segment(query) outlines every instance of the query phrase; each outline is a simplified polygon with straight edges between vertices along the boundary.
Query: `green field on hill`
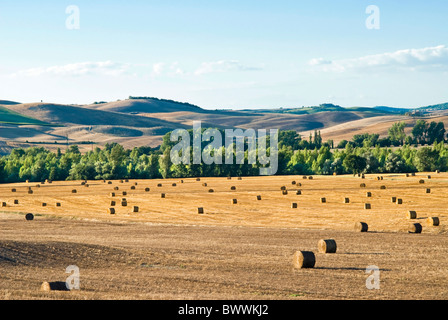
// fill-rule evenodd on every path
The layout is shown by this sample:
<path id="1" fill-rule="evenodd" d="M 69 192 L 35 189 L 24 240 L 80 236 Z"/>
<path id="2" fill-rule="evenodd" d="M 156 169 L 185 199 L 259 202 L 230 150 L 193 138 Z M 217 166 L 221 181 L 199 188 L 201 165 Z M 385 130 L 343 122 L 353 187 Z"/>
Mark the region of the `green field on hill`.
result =
<path id="1" fill-rule="evenodd" d="M 20 114 L 10 110 L 4 107 L 0 106 L 0 123 L 6 124 L 25 125 L 36 125 L 49 126 L 50 124 L 30 117 L 24 116 Z"/>

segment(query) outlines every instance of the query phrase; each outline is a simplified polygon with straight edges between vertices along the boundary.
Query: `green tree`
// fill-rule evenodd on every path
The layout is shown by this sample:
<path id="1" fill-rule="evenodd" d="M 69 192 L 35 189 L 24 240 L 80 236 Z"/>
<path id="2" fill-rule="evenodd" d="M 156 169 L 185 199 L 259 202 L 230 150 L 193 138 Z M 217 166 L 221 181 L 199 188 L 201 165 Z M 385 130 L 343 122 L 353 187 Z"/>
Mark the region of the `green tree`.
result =
<path id="1" fill-rule="evenodd" d="M 405 127 L 405 123 L 403 122 L 398 122 L 393 124 L 391 128 L 389 128 L 388 132 L 388 136 L 389 138 L 392 142 L 393 143 L 397 145 L 403 145 L 405 140 L 406 136 L 404 129 Z"/>

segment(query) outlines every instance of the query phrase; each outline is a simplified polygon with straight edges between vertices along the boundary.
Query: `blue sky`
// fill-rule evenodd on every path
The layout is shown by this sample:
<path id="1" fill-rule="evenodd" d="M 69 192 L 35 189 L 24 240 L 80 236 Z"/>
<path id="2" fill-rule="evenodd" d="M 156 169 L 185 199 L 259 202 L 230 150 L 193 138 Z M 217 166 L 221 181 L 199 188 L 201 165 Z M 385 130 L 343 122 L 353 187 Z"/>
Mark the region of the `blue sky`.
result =
<path id="1" fill-rule="evenodd" d="M 347 107 L 385 105 L 399 107 L 414 107 L 448 101 L 448 23 L 446 18 L 448 2 L 444 0 L 415 1 L 353 0 L 329 1 L 273 1 L 257 0 L 195 1 L 191 0 L 129 1 L 18 1 L 2 0 L 0 4 L 0 98 L 24 102 L 87 103 L 125 99 L 130 95 L 151 96 L 193 103 L 207 109 L 296 107 L 332 103 Z M 367 29 L 366 20 L 371 15 L 365 12 L 369 4 L 379 8 L 379 29 Z M 74 4 L 79 10 L 79 29 L 68 29 L 65 21 L 73 15 L 65 10 Z"/>

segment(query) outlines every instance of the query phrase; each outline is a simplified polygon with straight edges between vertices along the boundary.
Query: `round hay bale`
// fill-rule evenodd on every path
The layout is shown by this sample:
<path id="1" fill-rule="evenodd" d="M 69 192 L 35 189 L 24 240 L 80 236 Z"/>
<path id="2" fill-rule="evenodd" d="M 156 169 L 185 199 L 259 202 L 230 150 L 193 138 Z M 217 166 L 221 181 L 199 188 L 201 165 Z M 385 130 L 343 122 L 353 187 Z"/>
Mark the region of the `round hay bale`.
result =
<path id="1" fill-rule="evenodd" d="M 309 180 L 313 180 L 313 176 L 309 176 L 308 178 Z"/>
<path id="2" fill-rule="evenodd" d="M 138 182 L 135 182 L 134 185 L 137 186 L 138 184 Z"/>
<path id="3" fill-rule="evenodd" d="M 440 225 L 440 221 L 438 217 L 431 217 L 427 218 L 427 225 L 432 226 L 438 226 Z"/>
<path id="4" fill-rule="evenodd" d="M 412 174 L 411 172 L 411 176 L 415 177 L 416 175 L 414 171 Z"/>
<path id="5" fill-rule="evenodd" d="M 47 203 L 42 203 L 42 207 L 46 207 L 47 205 Z"/>
<path id="6" fill-rule="evenodd" d="M 287 195 L 288 193 L 288 191 L 286 190 L 282 190 L 282 195 Z"/>
<path id="7" fill-rule="evenodd" d="M 410 225 L 408 229 L 408 233 L 414 233 L 418 234 L 422 232 L 422 225 L 420 223 L 416 223 L 411 225 Z"/>
<path id="8" fill-rule="evenodd" d="M 238 177 L 237 180 L 242 180 L 242 177 Z"/>
<path id="9" fill-rule="evenodd" d="M 419 184 L 424 184 L 425 182 L 422 178 L 420 181 L 419 179 Z"/>
<path id="10" fill-rule="evenodd" d="M 232 199 L 232 204 L 237 204 L 237 199 Z"/>
<path id="11" fill-rule="evenodd" d="M 409 173 L 406 173 L 406 177 L 409 177 L 410 176 Z"/>
<path id="12" fill-rule="evenodd" d="M 293 258 L 293 264 L 294 268 L 298 269 L 309 268 L 314 268 L 316 261 L 314 253 L 309 251 L 298 251 L 294 253 Z"/>
<path id="13" fill-rule="evenodd" d="M 342 203 L 346 204 L 350 203 L 350 199 L 348 198 L 344 198 L 344 202 Z"/>
<path id="14" fill-rule="evenodd" d="M 380 176 L 380 180 L 383 180 L 383 176 Z"/>
<path id="15" fill-rule="evenodd" d="M 150 190 L 150 188 L 145 188 L 145 192 L 149 192 Z"/>
<path id="16" fill-rule="evenodd" d="M 200 178 L 196 178 L 196 181 L 200 181 Z"/>
<path id="17" fill-rule="evenodd" d="M 115 213 L 115 208 L 108 208 L 107 212 L 109 213 L 107 214 L 115 214 L 116 212 Z"/>
<path id="18" fill-rule="evenodd" d="M 6 202 L 2 202 L 1 205 L 2 207 L 6 207 L 7 205 L 7 203 Z"/>
<path id="19" fill-rule="evenodd" d="M 112 184 L 112 181 L 108 181 L 107 184 Z"/>
<path id="20" fill-rule="evenodd" d="M 162 187 L 162 184 L 158 183 L 160 184 L 157 184 L 157 187 Z"/>
<path id="21" fill-rule="evenodd" d="M 366 184 L 365 183 L 361 183 L 360 186 L 362 188 L 366 188 Z"/>
<path id="22" fill-rule="evenodd" d="M 25 219 L 28 221 L 32 221 L 34 219 L 34 215 L 32 213 L 28 213 L 25 215 Z"/>
<path id="23" fill-rule="evenodd" d="M 298 204 L 296 203 L 292 203 L 291 206 L 291 208 L 295 209 L 298 208 Z"/>
<path id="24" fill-rule="evenodd" d="M 438 174 L 440 173 L 440 170 L 436 170 L 435 173 Z"/>
<path id="25" fill-rule="evenodd" d="M 15 199 L 14 202 L 14 204 L 19 204 L 19 200 L 17 199 Z"/>
<path id="26" fill-rule="evenodd" d="M 197 209 L 198 213 L 199 214 L 204 214 L 204 209 L 201 207 L 200 207 Z"/>
<path id="27" fill-rule="evenodd" d="M 303 185 L 301 183 L 297 183 L 296 186 L 301 187 Z"/>
<path id="28" fill-rule="evenodd" d="M 366 210 L 370 210 L 371 208 L 371 204 L 369 203 L 365 203 L 364 206 L 365 211 Z"/>
<path id="29" fill-rule="evenodd" d="M 133 206 L 133 213 L 138 213 L 139 211 L 139 207 L 137 206 Z"/>
<path id="30" fill-rule="evenodd" d="M 337 247 L 336 241 L 332 239 L 326 239 L 328 240 L 321 239 L 318 243 L 318 252 L 321 253 L 336 253 Z"/>
<path id="31" fill-rule="evenodd" d="M 183 184 L 184 182 L 184 180 L 180 180 L 180 183 Z"/>
<path id="32" fill-rule="evenodd" d="M 126 198 L 122 198 L 121 202 L 122 201 L 127 201 L 127 199 Z"/>
<path id="33" fill-rule="evenodd" d="M 11 192 L 15 193 L 13 192 L 16 192 L 16 190 L 17 189 L 13 188 L 12 187 Z"/>
<path id="34" fill-rule="evenodd" d="M 403 204 L 403 200 L 400 198 L 398 198 L 396 203 L 399 205 Z"/>
<path id="35" fill-rule="evenodd" d="M 426 191 L 427 194 L 430 194 L 431 193 L 431 189 L 429 188 L 427 188 Z"/>
<path id="36" fill-rule="evenodd" d="M 321 204 L 322 203 L 326 203 L 326 201 L 327 203 L 326 198 L 324 198 L 324 197 L 320 199 Z"/>
<path id="37" fill-rule="evenodd" d="M 85 187 L 89 187 L 89 184 L 85 184 Z"/>
<path id="38" fill-rule="evenodd" d="M 386 186 L 385 185 L 381 185 L 383 186 L 380 186 L 381 191 L 382 190 L 386 190 Z"/>
<path id="39" fill-rule="evenodd" d="M 116 201 L 111 201 L 110 204 L 110 206 L 115 206 L 116 205 Z"/>
<path id="40" fill-rule="evenodd" d="M 296 195 L 301 195 L 302 193 L 302 191 L 301 190 L 297 190 L 296 193 Z"/>
<path id="41" fill-rule="evenodd" d="M 81 181 L 81 185 L 84 185 L 87 184 L 83 181 L 82 183 Z"/>
<path id="42" fill-rule="evenodd" d="M 61 203 L 57 202 L 56 205 L 57 207 L 61 207 Z"/>
<path id="43" fill-rule="evenodd" d="M 117 194 L 113 192 L 111 193 L 110 194 L 111 197 L 115 197 L 116 195 Z"/>
<path id="44" fill-rule="evenodd" d="M 77 190 L 75 189 L 74 188 L 71 192 L 75 194 L 76 192 L 77 194 Z"/>
<path id="45" fill-rule="evenodd" d="M 128 183 L 130 181 L 127 179 L 125 179 L 125 182 Z"/>
<path id="46" fill-rule="evenodd" d="M 428 174 L 427 179 L 431 179 L 431 175 L 429 175 Z"/>
<path id="47" fill-rule="evenodd" d="M 227 176 L 227 180 L 231 180 L 231 179 L 230 175 L 228 178 Z"/>
<path id="48" fill-rule="evenodd" d="M 207 183 L 203 183 L 202 186 L 207 187 Z"/>
<path id="49" fill-rule="evenodd" d="M 40 184 L 37 184 L 36 187 L 40 188 Z"/>
<path id="50" fill-rule="evenodd" d="M 262 200 L 261 195 L 257 195 L 257 200 Z"/>
<path id="51" fill-rule="evenodd" d="M 123 180 L 119 180 L 119 183 L 123 183 Z"/>
<path id="52" fill-rule="evenodd" d="M 125 196 L 127 195 L 127 192 L 126 191 L 122 191 L 122 195 Z"/>
<path id="53" fill-rule="evenodd" d="M 364 222 L 359 222 L 355 223 L 355 231 L 362 232 L 367 232 L 368 230 L 368 224 Z"/>
<path id="54" fill-rule="evenodd" d="M 286 190 L 286 186 L 283 186 L 279 189 L 282 190 Z"/>
<path id="55" fill-rule="evenodd" d="M 367 192 L 366 195 L 366 197 L 372 197 L 372 193 L 371 192 Z"/>
<path id="56" fill-rule="evenodd" d="M 307 179 L 308 177 L 307 176 L 303 176 L 302 179 Z"/>
<path id="57" fill-rule="evenodd" d="M 408 219 L 417 219 L 417 215 L 416 211 L 408 211 L 407 216 Z"/>
<path id="58" fill-rule="evenodd" d="M 67 286 L 66 282 L 59 281 L 57 282 L 43 282 L 41 285 L 40 290 L 45 292 L 54 291 L 70 291 L 67 287 Z"/>
<path id="59" fill-rule="evenodd" d="M 235 186 L 231 186 L 230 190 L 236 190 L 236 187 Z"/>
<path id="60" fill-rule="evenodd" d="M 296 185 L 296 181 L 292 181 L 291 183 L 292 185 Z"/>
<path id="61" fill-rule="evenodd" d="M 33 190 L 29 189 L 31 190 L 28 190 L 28 194 L 33 194 Z"/>
<path id="62" fill-rule="evenodd" d="M 123 207 L 127 206 L 127 201 L 122 201 L 121 204 L 121 206 L 125 206 Z"/>
<path id="63" fill-rule="evenodd" d="M 172 186 L 175 187 L 178 185 L 176 183 L 172 183 Z"/>
<path id="64" fill-rule="evenodd" d="M 131 186 L 130 188 L 131 190 L 135 190 L 137 188 L 135 186 Z"/>
<path id="65" fill-rule="evenodd" d="M 166 197 L 165 193 L 162 193 L 161 196 L 161 198 L 166 198 Z"/>
<path id="66" fill-rule="evenodd" d="M 381 180 L 381 179 L 378 175 L 376 178 L 378 181 Z"/>
<path id="67" fill-rule="evenodd" d="M 361 179 L 365 179 L 365 175 L 363 173 L 361 176 Z"/>
<path id="68" fill-rule="evenodd" d="M 392 203 L 396 203 L 397 201 L 397 197 L 391 197 L 391 201 Z"/>
<path id="69" fill-rule="evenodd" d="M 209 189 L 208 191 L 209 193 L 213 193 L 214 191 L 214 189 Z"/>

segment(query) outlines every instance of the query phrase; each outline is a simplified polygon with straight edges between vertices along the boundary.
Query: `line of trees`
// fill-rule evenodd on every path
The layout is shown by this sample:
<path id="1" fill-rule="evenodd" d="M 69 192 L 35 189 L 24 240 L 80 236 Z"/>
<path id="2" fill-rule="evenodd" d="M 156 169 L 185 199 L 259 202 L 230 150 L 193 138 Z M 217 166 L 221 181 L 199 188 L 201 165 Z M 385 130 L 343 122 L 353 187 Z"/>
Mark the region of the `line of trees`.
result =
<path id="1" fill-rule="evenodd" d="M 373 134 L 355 135 L 352 140 L 334 148 L 332 141 L 323 142 L 318 131 L 307 140 L 303 140 L 295 131 L 279 131 L 278 175 L 330 174 L 423 172 L 439 170 L 448 172 L 448 147 L 445 143 L 445 130 L 442 123 L 426 123 L 419 121 L 413 128 L 411 137 L 403 136 L 404 126 L 399 123 L 389 130 L 389 140 L 404 143 L 399 147 L 391 148 L 392 144 L 384 146 L 384 138 L 379 140 L 379 135 Z M 28 181 L 61 180 L 75 180 L 124 179 L 180 178 L 206 176 L 247 176 L 258 175 L 261 163 L 248 164 L 248 150 L 244 152 L 245 164 L 209 164 L 174 165 L 170 159 L 170 153 L 174 143 L 170 141 L 170 133 L 166 133 L 160 148 L 141 147 L 130 150 L 116 143 L 108 144 L 102 149 L 98 148 L 84 154 L 80 152 L 77 146 L 71 146 L 63 153 L 59 148 L 55 153 L 40 147 L 12 149 L 11 154 L 0 157 L 0 182 L 5 183 Z M 432 144 L 417 148 L 414 143 Z"/>

